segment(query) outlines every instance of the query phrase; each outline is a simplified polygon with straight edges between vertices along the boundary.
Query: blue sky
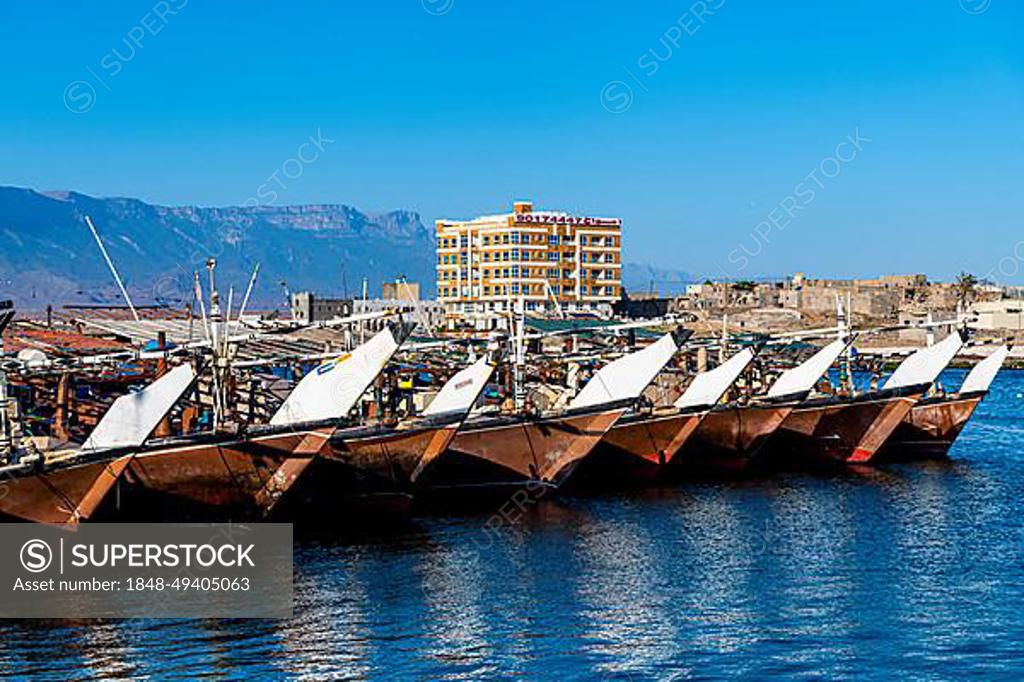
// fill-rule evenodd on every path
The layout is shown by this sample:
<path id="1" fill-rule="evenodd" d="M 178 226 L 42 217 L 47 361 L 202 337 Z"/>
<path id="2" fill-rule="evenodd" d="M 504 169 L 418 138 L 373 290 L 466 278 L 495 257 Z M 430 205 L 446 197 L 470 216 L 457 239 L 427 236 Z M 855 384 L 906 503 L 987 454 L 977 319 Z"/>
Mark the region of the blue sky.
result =
<path id="1" fill-rule="evenodd" d="M 157 203 L 238 204 L 255 195 L 312 134 L 332 141 L 276 188 L 276 203 L 338 202 L 369 210 L 413 208 L 427 220 L 502 211 L 516 198 L 532 199 L 539 206 L 624 218 L 626 259 L 713 276 L 746 277 L 805 271 L 824 277 L 916 271 L 947 278 L 963 268 L 1010 283 L 1024 282 L 1024 222 L 1021 189 L 1024 159 L 1024 4 L 1011 0 L 947 0 L 841 3 L 728 0 L 668 3 L 418 0 L 372 3 L 321 2 L 263 3 L 191 0 L 0 4 L 0 55 L 7 66 L 0 77 L 0 184 L 136 197 Z"/>

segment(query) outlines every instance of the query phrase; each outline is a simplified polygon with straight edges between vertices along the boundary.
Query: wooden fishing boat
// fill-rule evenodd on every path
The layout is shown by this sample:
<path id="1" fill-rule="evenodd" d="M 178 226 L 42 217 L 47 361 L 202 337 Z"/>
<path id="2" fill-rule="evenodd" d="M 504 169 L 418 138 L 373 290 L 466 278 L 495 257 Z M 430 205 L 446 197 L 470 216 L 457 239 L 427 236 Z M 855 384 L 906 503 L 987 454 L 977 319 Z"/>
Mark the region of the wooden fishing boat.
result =
<path id="1" fill-rule="evenodd" d="M 677 455 L 675 471 L 679 472 L 685 468 L 693 471 L 714 470 L 741 471 L 747 468 L 761 453 L 765 445 L 796 406 L 797 401 L 757 401 L 746 404 L 738 404 L 716 407 L 703 419 L 693 435 Z"/>
<path id="2" fill-rule="evenodd" d="M 157 441 L 133 457 L 124 475 L 125 495 L 136 516 L 206 519 L 262 518 L 269 514 L 327 444 L 365 392 L 406 338 L 411 329 L 391 324 L 358 348 L 325 362 L 308 373 L 291 392 L 267 425 L 251 427 L 236 433 L 215 432 Z"/>
<path id="3" fill-rule="evenodd" d="M 130 452 L 119 457 L 105 451 L 94 458 L 74 455 L 49 457 L 41 464 L 35 462 L 3 467 L 0 471 L 3 481 L 0 485 L 0 513 L 8 518 L 57 525 L 75 525 L 92 517 L 105 500 L 130 460 Z"/>
<path id="4" fill-rule="evenodd" d="M 804 462 L 823 458 L 854 463 L 869 462 L 922 396 L 928 387 L 923 385 L 879 391 L 855 397 L 825 397 L 808 399 L 793 409 L 780 426 L 771 443 L 772 453 L 780 460 Z"/>
<path id="5" fill-rule="evenodd" d="M 954 332 L 941 342 L 916 352 L 902 362 L 881 389 L 856 396 L 832 396 L 807 400 L 795 408 L 784 422 L 771 445 L 777 457 L 789 460 L 829 460 L 853 464 L 866 464 L 871 462 L 963 345 L 964 337 Z"/>
<path id="6" fill-rule="evenodd" d="M 337 425 L 336 419 L 286 427 L 255 427 L 238 434 L 219 433 L 203 434 L 154 441 L 131 457 L 121 483 L 121 509 L 133 519 L 162 520 L 212 520 L 260 518 L 276 505 L 316 455 L 325 447 Z"/>
<path id="7" fill-rule="evenodd" d="M 634 405 L 644 390 L 678 350 L 677 339 L 668 333 L 654 344 L 618 359 L 601 368 L 563 412 L 532 415 L 475 416 L 464 423 L 447 449 L 433 458 L 424 458 L 414 475 L 414 481 L 421 492 L 459 490 L 484 494 L 510 487 L 535 486 L 555 489 L 563 484 L 624 413 Z"/>
<path id="8" fill-rule="evenodd" d="M 472 418 L 464 423 L 444 452 L 424 464 L 415 477 L 415 482 L 420 489 L 437 490 L 499 488 L 531 484 L 558 487 L 572 472 L 576 466 L 594 447 L 632 403 L 631 399 L 586 408 L 570 409 L 553 415 L 521 416 L 508 415 Z"/>
<path id="9" fill-rule="evenodd" d="M 966 378 L 958 392 L 951 394 L 925 397 L 915 405 L 897 427 L 888 441 L 878 454 L 880 459 L 925 459 L 944 458 L 980 403 L 988 393 L 992 383 L 1009 353 L 1008 346 L 1001 346 L 993 354 L 976 364 Z"/>
<path id="10" fill-rule="evenodd" d="M 480 396 L 494 371 L 494 361 L 486 356 L 451 377 L 422 413 L 393 426 L 370 425 L 339 429 L 331 435 L 329 446 L 323 449 L 290 493 L 287 515 L 294 517 L 321 514 L 327 510 L 356 507 L 372 513 L 392 515 L 407 512 L 413 500 L 413 480 L 416 473 L 448 448 L 461 425 Z"/>
<path id="11" fill-rule="evenodd" d="M 43 523 L 74 525 L 88 519 L 98 512 L 115 489 L 135 453 L 139 450 L 176 402 L 192 385 L 196 375 L 190 366 L 184 365 L 171 371 L 142 390 L 117 398 L 86 440 L 81 446 L 41 451 L 14 449 L 15 460 L 0 468 L 0 514 L 12 518 Z"/>
<path id="12" fill-rule="evenodd" d="M 696 472 L 710 470 L 740 471 L 746 469 L 761 454 L 772 437 L 790 414 L 806 397 L 852 340 L 844 337 L 830 343 L 815 353 L 811 358 L 781 374 L 765 394 L 744 403 L 734 403 L 717 406 L 708 413 L 684 447 L 677 455 L 673 473 L 677 475 L 689 471 Z"/>
<path id="13" fill-rule="evenodd" d="M 624 482 L 648 482 L 656 478 L 686 444 L 712 409 L 754 359 L 754 349 L 744 349 L 715 369 L 698 374 L 673 406 L 629 412 L 618 420 L 584 461 L 574 475 L 574 483 L 583 486 L 597 486 L 618 485 Z"/>

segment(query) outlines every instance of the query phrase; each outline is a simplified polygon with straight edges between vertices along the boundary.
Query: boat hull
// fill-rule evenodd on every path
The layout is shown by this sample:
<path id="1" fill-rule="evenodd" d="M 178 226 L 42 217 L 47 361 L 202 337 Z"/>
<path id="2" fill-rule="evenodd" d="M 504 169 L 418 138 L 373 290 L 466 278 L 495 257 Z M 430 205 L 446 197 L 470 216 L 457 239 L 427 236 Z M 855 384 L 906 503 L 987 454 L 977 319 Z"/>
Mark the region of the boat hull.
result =
<path id="1" fill-rule="evenodd" d="M 101 508 L 128 465 L 132 456 L 124 455 L 116 458 L 78 463 L 63 463 L 38 472 L 28 472 L 5 477 L 0 486 L 0 514 L 10 518 L 47 524 L 64 525 L 75 525 L 90 518 Z"/>
<path id="2" fill-rule="evenodd" d="M 701 421 L 693 434 L 675 456 L 671 471 L 677 475 L 688 470 L 741 471 L 748 468 L 792 411 L 794 404 L 782 404 L 762 404 L 723 407 L 712 410 Z"/>
<path id="3" fill-rule="evenodd" d="M 684 412 L 676 411 L 666 414 L 644 414 L 626 415 L 614 424 L 593 450 L 580 464 L 573 476 L 573 485 L 590 486 L 618 485 L 624 481 L 642 483 L 655 480 L 670 463 L 695 432 L 707 412 Z"/>
<path id="4" fill-rule="evenodd" d="M 795 460 L 803 462 L 821 459 L 857 464 L 869 464 L 920 398 L 921 393 L 861 398 L 798 405 L 784 421 L 772 441 L 770 449 L 776 461 L 783 464 Z"/>
<path id="5" fill-rule="evenodd" d="M 879 453 L 879 457 L 885 459 L 939 459 L 947 457 L 950 449 L 984 397 L 979 393 L 967 396 L 951 396 L 921 401 L 915 406 L 897 427 L 889 440 Z"/>
<path id="6" fill-rule="evenodd" d="M 411 508 L 413 501 L 412 479 L 417 468 L 444 452 L 456 434 L 457 423 L 443 426 L 385 430 L 366 434 L 367 429 L 337 432 L 288 495 L 281 513 L 293 518 L 321 517 L 328 512 L 356 509 L 367 513 L 367 520 L 404 516 Z"/>
<path id="7" fill-rule="evenodd" d="M 218 520 L 266 517 L 303 474 L 316 456 L 327 444 L 334 426 L 305 430 L 291 430 L 229 441 L 178 445 L 137 453 L 130 463 L 124 477 L 129 503 L 133 514 L 141 517 L 154 516 L 158 518 Z"/>
<path id="8" fill-rule="evenodd" d="M 625 407 L 600 411 L 541 418 L 508 418 L 488 419 L 466 424 L 458 431 L 446 450 L 419 468 L 413 477 L 418 490 L 497 490 L 526 485 L 560 486 L 597 444 L 624 412 Z"/>

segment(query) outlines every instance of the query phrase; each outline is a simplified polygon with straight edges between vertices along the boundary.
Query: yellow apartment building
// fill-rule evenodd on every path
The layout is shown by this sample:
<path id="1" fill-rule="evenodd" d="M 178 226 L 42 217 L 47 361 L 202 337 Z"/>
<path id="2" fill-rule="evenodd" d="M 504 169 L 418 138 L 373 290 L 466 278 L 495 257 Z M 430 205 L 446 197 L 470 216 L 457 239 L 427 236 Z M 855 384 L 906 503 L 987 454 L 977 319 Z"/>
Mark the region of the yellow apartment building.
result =
<path id="1" fill-rule="evenodd" d="M 621 219 L 571 215 L 564 212 L 534 211 L 531 202 L 515 202 L 511 213 L 479 217 L 469 221 L 437 220 L 437 285 L 439 301 L 444 305 L 449 327 L 467 325 L 480 329 L 506 328 L 515 301 L 522 299 L 528 315 L 548 316 L 611 315 L 613 303 L 621 298 Z"/>

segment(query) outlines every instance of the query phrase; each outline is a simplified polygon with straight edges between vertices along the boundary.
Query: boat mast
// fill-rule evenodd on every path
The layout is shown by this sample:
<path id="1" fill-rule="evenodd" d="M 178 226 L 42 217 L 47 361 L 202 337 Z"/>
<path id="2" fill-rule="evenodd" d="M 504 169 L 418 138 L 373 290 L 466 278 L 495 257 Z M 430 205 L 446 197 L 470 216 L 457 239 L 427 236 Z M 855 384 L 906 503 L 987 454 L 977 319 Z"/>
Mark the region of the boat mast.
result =
<path id="1" fill-rule="evenodd" d="M 10 412 L 10 401 L 8 395 L 8 391 L 6 370 L 0 365 L 0 448 L 8 462 L 14 453 L 14 432 Z M 4 351 L 3 333 L 12 320 L 15 313 L 12 300 L 0 301 L 0 357 Z"/>
<path id="2" fill-rule="evenodd" d="M 219 292 L 216 286 L 216 259 L 211 258 L 207 262 L 211 291 L 210 298 L 211 302 L 209 323 L 214 383 L 213 399 L 214 429 L 217 430 L 230 416 L 230 367 L 229 326 L 233 295 L 233 288 L 229 288 L 227 315 L 222 314 L 219 301 Z"/>
<path id="3" fill-rule="evenodd" d="M 849 394 L 852 398 L 856 396 L 856 389 L 853 372 L 853 353 L 854 351 L 852 342 L 847 345 L 845 354 L 847 378 L 849 383 Z M 847 291 L 846 319 L 846 327 L 844 331 L 848 336 L 852 333 L 853 325 L 852 292 Z"/>
<path id="4" fill-rule="evenodd" d="M 100 237 L 89 216 L 85 215 L 84 219 L 93 236 L 117 284 L 136 322 L 140 321 L 140 318 L 112 260 L 109 255 Z"/>
<path id="5" fill-rule="evenodd" d="M 525 399 L 526 395 L 524 382 L 525 366 L 525 300 L 521 295 L 515 304 L 515 327 L 514 342 L 515 346 L 514 361 L 514 397 L 516 410 L 520 412 L 525 408 Z"/>
<path id="6" fill-rule="evenodd" d="M 837 339 L 841 340 L 848 337 L 852 332 L 852 321 L 851 317 L 852 309 L 852 301 L 851 296 L 848 292 L 845 309 L 841 295 L 836 294 L 835 298 L 837 318 Z M 852 343 L 845 349 L 840 367 L 840 388 L 853 398 L 855 394 L 852 367 Z"/>
<path id="7" fill-rule="evenodd" d="M 257 279 L 260 267 L 260 262 L 255 265 L 238 313 L 237 320 L 240 324 L 246 310 L 255 284 Z"/>

